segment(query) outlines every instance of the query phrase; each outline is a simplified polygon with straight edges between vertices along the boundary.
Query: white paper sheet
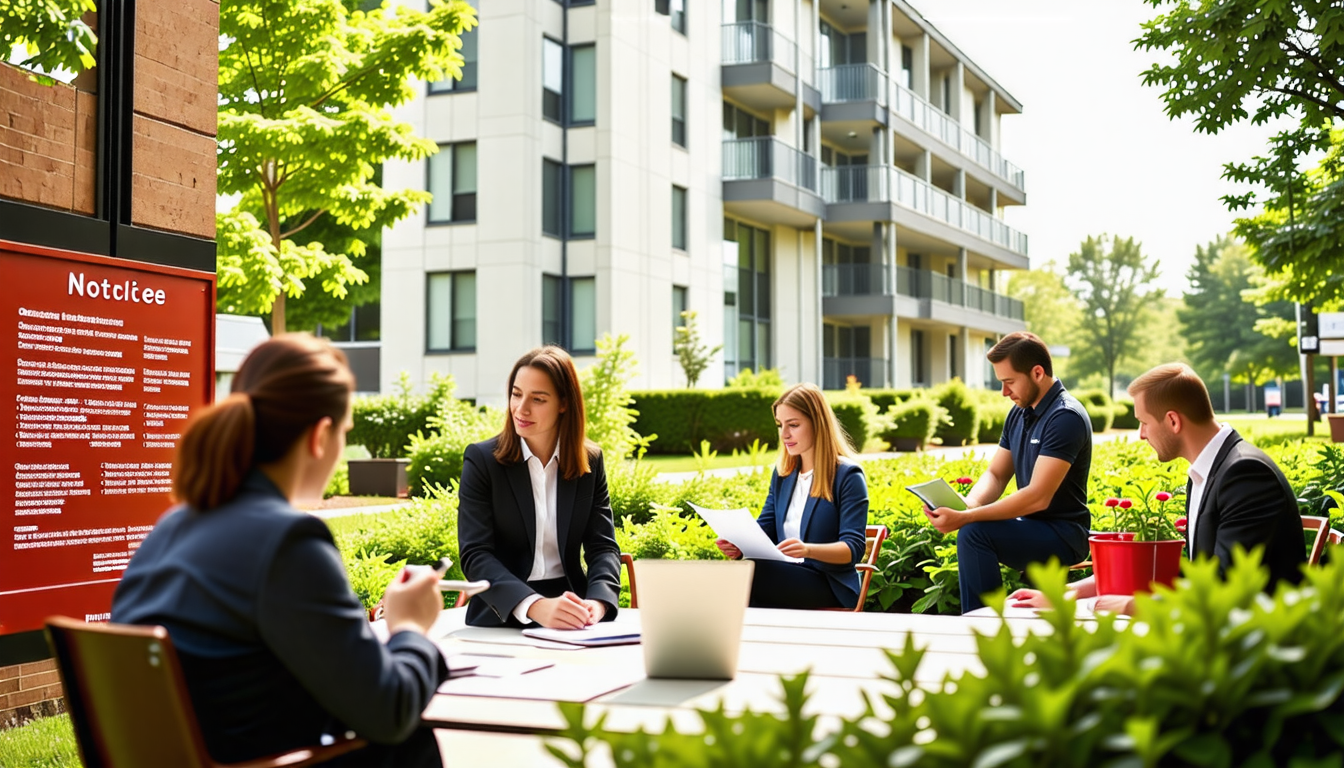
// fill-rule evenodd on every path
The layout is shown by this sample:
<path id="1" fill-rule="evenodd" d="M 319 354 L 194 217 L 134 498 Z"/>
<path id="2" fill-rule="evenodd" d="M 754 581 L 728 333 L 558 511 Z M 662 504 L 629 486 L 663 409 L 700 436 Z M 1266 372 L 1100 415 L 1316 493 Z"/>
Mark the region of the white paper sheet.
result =
<path id="1" fill-rule="evenodd" d="M 524 628 L 523 634 L 529 637 L 584 646 L 601 646 L 640 643 L 641 629 L 637 624 L 627 622 L 619 623 L 609 622 L 575 630 L 542 628 Z"/>
<path id="2" fill-rule="evenodd" d="M 741 550 L 744 558 L 801 563 L 802 559 L 784 555 L 768 537 L 747 509 L 719 510 L 707 509 L 691 503 L 690 505 L 706 522 L 715 532 L 717 536 L 730 542 Z"/>

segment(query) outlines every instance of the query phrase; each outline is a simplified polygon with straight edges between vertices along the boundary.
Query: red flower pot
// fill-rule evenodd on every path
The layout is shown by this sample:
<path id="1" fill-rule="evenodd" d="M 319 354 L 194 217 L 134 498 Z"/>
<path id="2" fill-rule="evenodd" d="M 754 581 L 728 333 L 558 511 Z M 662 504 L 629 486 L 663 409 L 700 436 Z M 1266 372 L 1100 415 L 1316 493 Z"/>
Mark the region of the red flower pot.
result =
<path id="1" fill-rule="evenodd" d="M 1090 536 L 1093 566 L 1098 593 L 1104 595 L 1130 595 L 1140 592 L 1150 592 L 1153 584 L 1172 585 L 1179 572 L 1184 541 L 1179 539 L 1150 542 L 1134 542 L 1134 533 L 1101 533 Z"/>

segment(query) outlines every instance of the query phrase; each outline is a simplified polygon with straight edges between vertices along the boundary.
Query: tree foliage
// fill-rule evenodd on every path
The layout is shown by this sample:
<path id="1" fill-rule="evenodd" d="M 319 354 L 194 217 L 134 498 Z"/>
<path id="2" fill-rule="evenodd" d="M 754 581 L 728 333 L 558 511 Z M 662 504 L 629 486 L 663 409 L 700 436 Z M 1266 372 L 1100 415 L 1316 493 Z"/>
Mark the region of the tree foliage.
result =
<path id="1" fill-rule="evenodd" d="M 1117 362 L 1134 352 L 1142 339 L 1140 332 L 1153 308 L 1152 304 L 1163 296 L 1162 290 L 1150 287 L 1158 275 L 1158 263 L 1149 261 L 1134 238 L 1115 238 L 1104 234 L 1099 237 L 1088 237 L 1077 252 L 1070 254 L 1067 273 L 1069 286 L 1082 305 L 1084 321 L 1080 327 L 1079 341 L 1072 354 L 1074 369 L 1095 365 L 1105 373 L 1108 393 L 1114 390 Z"/>
<path id="2" fill-rule="evenodd" d="M 1006 291 L 1009 296 L 1023 303 L 1024 319 L 1028 329 L 1052 347 L 1068 346 L 1071 350 L 1078 340 L 1083 317 L 1081 304 L 1068 287 L 1055 262 L 1050 260 L 1041 268 L 1012 273 Z M 1069 357 L 1058 357 L 1054 362 L 1056 376 L 1066 376 L 1069 372 Z"/>
<path id="3" fill-rule="evenodd" d="M 714 356 L 723 348 L 722 344 L 711 347 L 702 340 L 696 322 L 697 312 L 689 310 L 681 312 L 684 324 L 675 329 L 674 351 L 686 377 L 688 389 L 694 387 Z"/>
<path id="4" fill-rule="evenodd" d="M 413 98 L 412 79 L 434 80 L 461 76 L 460 34 L 475 24 L 474 12 L 466 2 L 432 0 L 426 12 L 402 6 L 360 10 L 358 0 L 223 0 L 220 10 L 222 48 L 219 65 L 219 194 L 242 195 L 236 208 L 217 217 L 219 304 L 227 311 L 255 314 L 271 312 L 273 333 L 285 330 L 285 298 L 302 296 L 313 281 L 332 296 L 344 297 L 351 286 L 368 279 L 353 261 L 364 255 L 371 235 L 408 215 L 431 198 L 424 190 L 385 190 L 376 180 L 381 164 L 390 159 L 421 160 L 437 151 L 433 142 L 415 135 L 410 124 L 396 120 L 388 110 Z M 348 230 L 349 235 L 325 243 L 306 230 L 325 218 Z"/>
<path id="5" fill-rule="evenodd" d="M 22 58 L 16 65 L 26 69 L 39 71 L 31 76 L 42 84 L 51 85 L 55 80 L 44 74 L 61 70 L 77 73 L 95 66 L 97 35 L 80 17 L 97 9 L 94 0 L 0 0 L 0 50 L 5 58 L 17 47 L 22 49 Z"/>

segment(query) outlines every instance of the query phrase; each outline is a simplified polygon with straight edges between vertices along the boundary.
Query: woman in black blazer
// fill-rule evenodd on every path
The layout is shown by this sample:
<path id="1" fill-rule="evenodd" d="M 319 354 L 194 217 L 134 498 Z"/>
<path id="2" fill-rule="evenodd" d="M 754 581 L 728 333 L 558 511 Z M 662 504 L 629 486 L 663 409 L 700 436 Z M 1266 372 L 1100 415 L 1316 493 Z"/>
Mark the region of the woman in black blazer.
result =
<path id="1" fill-rule="evenodd" d="M 461 565 L 466 579 L 490 581 L 491 586 L 468 605 L 467 623 L 474 626 L 522 626 L 535 623 L 548 628 L 579 628 L 616 617 L 619 588 L 619 557 L 601 450 L 586 438 L 583 396 L 572 360 L 562 348 L 549 346 L 528 352 L 516 362 L 509 377 L 509 410 L 503 430 L 495 438 L 467 447 L 459 492 L 458 524 Z M 587 563 L 586 574 L 580 563 L 580 548 Z"/>
<path id="2" fill-rule="evenodd" d="M 750 602 L 753 607 L 798 608 L 855 608 L 860 584 L 854 565 L 864 556 L 869 501 L 863 469 L 850 458 L 854 452 L 820 390 L 813 384 L 796 384 L 772 404 L 780 435 L 781 452 L 758 523 L 784 555 L 803 558 L 802 563 L 756 560 Z M 722 552 L 732 560 L 742 557 L 740 549 L 722 538 L 716 542 Z"/>

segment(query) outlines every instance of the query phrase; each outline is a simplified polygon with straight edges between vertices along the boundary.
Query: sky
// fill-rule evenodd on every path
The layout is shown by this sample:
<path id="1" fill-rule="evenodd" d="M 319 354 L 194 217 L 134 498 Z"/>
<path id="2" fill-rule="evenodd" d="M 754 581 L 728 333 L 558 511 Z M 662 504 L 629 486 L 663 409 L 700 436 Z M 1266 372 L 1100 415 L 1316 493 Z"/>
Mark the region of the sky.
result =
<path id="1" fill-rule="evenodd" d="M 1224 162 L 1245 160 L 1264 151 L 1273 128 L 1239 124 L 1213 136 L 1196 132 L 1192 119 L 1172 121 L 1164 113 L 1159 88 L 1144 86 L 1139 74 L 1160 58 L 1157 52 L 1136 52 L 1131 42 L 1141 34 L 1141 23 L 1158 12 L 1142 0 L 911 0 L 914 7 L 968 57 L 1023 105 L 1022 114 L 1002 117 L 1001 153 L 1026 172 L 1027 204 L 1006 209 L 1007 223 L 1029 235 L 1029 255 L 1034 269 L 1054 260 L 1061 270 L 1086 236 L 1104 233 L 1137 238 L 1147 256 L 1158 258 L 1162 272 L 1158 285 L 1170 295 L 1182 294 L 1195 249 L 1230 231 L 1235 217 L 1218 198 L 1241 188 L 1220 179 Z"/>

